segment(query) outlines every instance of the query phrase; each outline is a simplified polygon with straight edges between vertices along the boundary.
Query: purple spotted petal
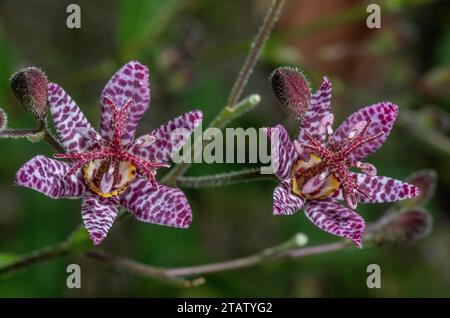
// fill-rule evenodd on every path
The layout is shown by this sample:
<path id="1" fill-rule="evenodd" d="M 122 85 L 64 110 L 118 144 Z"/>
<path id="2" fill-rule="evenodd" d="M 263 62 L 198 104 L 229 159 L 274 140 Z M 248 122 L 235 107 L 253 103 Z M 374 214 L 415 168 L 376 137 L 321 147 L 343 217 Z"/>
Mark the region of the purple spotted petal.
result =
<path id="1" fill-rule="evenodd" d="M 137 155 L 151 161 L 156 161 L 161 163 L 165 163 L 169 161 L 173 154 L 177 153 L 186 142 L 194 130 L 201 122 L 203 117 L 202 112 L 197 110 L 182 115 L 164 124 L 149 134 L 150 135 L 156 138 L 154 143 L 146 147 L 134 147 L 133 152 Z"/>
<path id="2" fill-rule="evenodd" d="M 118 201 L 116 197 L 107 198 L 103 198 L 89 191 L 86 194 L 83 199 L 82 206 L 82 216 L 85 227 L 90 237 L 94 243 L 96 245 L 100 244 L 106 236 L 114 221 L 119 209 Z"/>
<path id="3" fill-rule="evenodd" d="M 419 189 L 415 186 L 401 181 L 386 177 L 380 176 L 369 176 L 364 174 L 354 173 L 356 177 L 356 181 L 360 187 L 371 195 L 370 199 L 358 193 L 358 201 L 365 203 L 374 203 L 391 202 L 416 197 L 419 193 Z"/>
<path id="4" fill-rule="evenodd" d="M 365 223 L 362 217 L 352 210 L 349 209 L 332 199 L 327 199 L 307 202 L 305 206 L 305 212 L 308 218 L 317 226 L 321 229 L 337 236 L 351 239 L 358 247 L 361 247 L 361 242 L 365 227 Z"/>
<path id="5" fill-rule="evenodd" d="M 290 215 L 296 213 L 303 205 L 303 199 L 292 192 L 292 184 L 290 180 L 286 180 L 279 184 L 275 189 L 273 195 L 273 215 Z"/>
<path id="6" fill-rule="evenodd" d="M 144 222 L 180 228 L 185 228 L 189 227 L 192 221 L 192 214 L 191 209 L 184 194 L 181 190 L 161 185 L 155 190 L 151 183 L 144 179 L 138 179 L 132 183 L 125 193 L 121 196 L 120 201 L 122 206 L 134 214 L 137 219 Z"/>
<path id="7" fill-rule="evenodd" d="M 392 128 L 398 113 L 398 106 L 389 102 L 383 102 L 363 108 L 356 112 L 346 119 L 334 133 L 332 137 L 334 141 L 339 142 L 346 138 L 353 126 L 359 122 L 366 121 L 366 122 L 371 121 L 371 124 L 367 132 L 367 136 L 371 136 L 379 133 L 383 133 L 380 137 L 362 146 L 351 154 L 351 158 L 355 160 L 361 160 L 366 157 L 375 152 L 380 148 L 387 138 Z"/>
<path id="8" fill-rule="evenodd" d="M 271 128 L 266 128 L 266 132 L 267 136 L 271 139 L 271 163 L 276 175 L 282 180 L 288 179 L 290 177 L 292 165 L 295 160 L 296 160 L 297 156 L 293 143 L 288 133 L 282 125 L 278 125 Z"/>
<path id="9" fill-rule="evenodd" d="M 148 68 L 136 61 L 131 61 L 122 67 L 110 80 L 106 85 L 102 93 L 101 104 L 103 100 L 103 97 L 107 96 L 112 99 L 116 106 L 122 108 L 129 99 L 133 99 L 135 102 L 134 106 L 130 109 L 127 122 L 122 140 L 123 145 L 132 141 L 139 121 L 149 107 L 150 98 L 149 75 Z M 101 135 L 108 140 L 112 137 L 114 128 L 111 122 L 112 116 L 110 110 L 106 105 L 102 105 L 101 131 Z"/>
<path id="10" fill-rule="evenodd" d="M 68 152 L 72 153 L 84 151 L 88 145 L 85 139 L 79 132 L 81 127 L 86 131 L 90 131 L 94 134 L 97 134 L 77 105 L 67 93 L 58 85 L 54 83 L 48 83 L 48 100 L 50 109 L 57 132 L 63 145 Z"/>
<path id="11" fill-rule="evenodd" d="M 306 142 L 304 135 L 304 130 L 306 130 L 310 135 L 323 142 L 325 141 L 326 135 L 319 132 L 319 126 L 321 121 L 326 115 L 330 114 L 331 109 L 330 104 L 331 100 L 332 88 L 331 83 L 328 78 L 324 77 L 323 82 L 320 87 L 315 94 L 311 99 L 310 106 L 300 126 L 299 125 L 298 140 L 300 142 Z"/>
<path id="12" fill-rule="evenodd" d="M 67 180 L 63 179 L 64 175 L 71 169 L 69 164 L 45 157 L 46 156 L 36 156 L 20 168 L 16 175 L 15 181 L 17 185 L 27 187 L 42 193 L 54 199 L 63 198 L 80 198 L 85 192 L 86 190 L 81 171 L 73 175 Z"/>

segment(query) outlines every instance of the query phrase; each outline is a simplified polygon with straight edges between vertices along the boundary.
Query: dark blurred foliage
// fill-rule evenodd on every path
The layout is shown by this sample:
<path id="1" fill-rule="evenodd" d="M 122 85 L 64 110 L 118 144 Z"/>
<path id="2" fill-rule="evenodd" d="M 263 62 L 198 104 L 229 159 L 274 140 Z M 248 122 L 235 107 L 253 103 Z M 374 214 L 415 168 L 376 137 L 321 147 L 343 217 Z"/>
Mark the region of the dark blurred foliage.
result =
<path id="1" fill-rule="evenodd" d="M 298 66 L 308 75 L 315 90 L 324 75 L 331 77 L 334 88 L 333 105 L 337 124 L 357 108 L 387 99 L 400 105 L 400 118 L 385 146 L 368 160 L 377 165 L 380 174 L 402 179 L 416 170 L 432 167 L 438 174 L 437 192 L 427 206 L 436 220 L 434 230 L 428 238 L 407 247 L 381 247 L 337 252 L 296 261 L 280 262 L 239 271 L 209 275 L 205 285 L 191 289 L 182 289 L 112 271 L 98 264 L 81 259 L 65 259 L 42 264 L 0 282 L 0 296 L 295 296 L 364 296 L 450 296 L 450 240 L 449 223 L 450 169 L 449 163 L 450 101 L 450 7 L 448 1 L 389 0 L 382 2 L 382 29 L 370 30 L 365 24 L 367 2 L 352 0 L 326 1 L 288 1 L 280 21 L 244 93 L 259 93 L 262 98 L 261 105 L 231 125 L 245 127 L 260 127 L 284 123 L 294 135 L 297 122 L 279 110 L 268 80 L 269 74 L 280 65 Z M 131 59 L 138 59 L 151 68 L 152 108 L 141 122 L 140 132 L 144 132 L 187 110 L 199 108 L 205 112 L 205 126 L 224 105 L 231 86 L 270 1 L 154 0 L 78 0 L 82 13 L 82 28 L 71 30 L 65 27 L 67 1 L 55 0 L 36 1 L 30 0 L 14 1 L 0 0 L 0 106 L 7 111 L 10 127 L 32 128 L 35 124 L 31 116 L 23 112 L 9 90 L 9 76 L 20 67 L 34 65 L 44 69 L 49 79 L 62 84 L 94 124 L 99 122 L 98 100 L 102 87 L 119 66 Z M 248 254 L 279 243 L 299 232 L 307 233 L 311 245 L 337 240 L 314 227 L 302 213 L 287 217 L 272 217 L 271 212 L 273 182 L 267 181 L 220 188 L 186 191 L 194 212 L 194 223 L 189 230 L 179 230 L 141 223 L 131 219 L 114 229 L 101 247 L 113 254 L 160 266 L 181 266 L 223 260 Z M 0 140 L 0 247 L 1 255 L 24 253 L 64 240 L 80 221 L 80 201 L 52 200 L 38 193 L 13 186 L 14 172 L 26 161 L 37 154 L 52 155 L 54 151 L 46 143 L 32 144 L 25 141 Z M 69 290 L 66 286 L 66 266 L 74 262 L 82 264 L 82 290 Z M 372 263 L 380 264 L 382 271 L 382 289 L 371 290 L 366 287 L 366 266 Z M 203 175 L 240 168 L 245 165 L 203 165 L 193 165 L 188 175 Z M 390 205 L 360 205 L 357 210 L 369 221 L 376 221 Z"/>

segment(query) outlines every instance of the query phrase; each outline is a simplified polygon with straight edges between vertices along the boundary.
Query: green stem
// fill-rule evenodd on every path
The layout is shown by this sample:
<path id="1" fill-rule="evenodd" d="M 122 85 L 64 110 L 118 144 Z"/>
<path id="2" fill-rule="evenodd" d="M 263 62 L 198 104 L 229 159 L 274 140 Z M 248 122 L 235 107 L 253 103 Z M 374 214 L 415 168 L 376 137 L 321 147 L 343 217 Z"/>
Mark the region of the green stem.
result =
<path id="1" fill-rule="evenodd" d="M 121 258 L 110 256 L 103 253 L 95 252 L 87 253 L 86 257 L 102 262 L 119 270 L 130 272 L 142 276 L 164 281 L 170 283 L 177 283 L 187 287 L 195 286 L 205 281 L 201 278 L 191 281 L 184 278 L 195 276 L 240 269 L 247 268 L 278 260 L 287 259 L 296 259 L 308 256 L 317 255 L 345 249 L 351 247 L 350 241 L 344 241 L 310 247 L 301 247 L 307 242 L 303 239 L 298 238 L 303 234 L 298 234 L 284 243 L 252 255 L 227 261 L 187 267 L 173 268 L 164 268 L 152 266 Z"/>
<path id="2" fill-rule="evenodd" d="M 233 86 L 228 99 L 227 104 L 229 107 L 233 108 L 239 100 L 246 85 L 261 54 L 263 48 L 275 24 L 279 17 L 285 0 L 274 0 L 266 15 L 266 16 L 251 46 L 251 48 Z"/>
<path id="3" fill-rule="evenodd" d="M 207 188 L 211 187 L 224 186 L 234 184 L 242 182 L 246 182 L 262 180 L 274 180 L 276 179 L 274 175 L 262 174 L 260 172 L 260 168 L 254 168 L 252 169 L 246 169 L 238 171 L 223 173 L 209 176 L 191 177 L 182 177 L 184 176 L 177 177 L 176 182 L 177 186 L 181 188 Z"/>
<path id="4" fill-rule="evenodd" d="M 447 156 L 450 156 L 450 140 L 448 137 L 436 130 L 431 127 L 423 127 L 420 122 L 420 116 L 414 111 L 406 109 L 402 109 L 399 115 L 399 123 L 403 125 L 413 136 L 432 146 L 439 151 Z"/>
<path id="5" fill-rule="evenodd" d="M 247 112 L 253 109 L 261 100 L 259 95 L 253 94 L 244 99 L 233 108 L 228 107 L 224 107 L 222 110 L 210 124 L 208 128 L 212 127 L 221 129 L 225 127 L 229 122 L 241 116 Z M 180 163 L 175 166 L 160 182 L 169 185 L 175 185 L 178 177 L 183 175 L 187 170 L 190 166 L 190 163 Z M 194 155 L 195 151 L 199 147 L 203 147 L 203 140 L 198 140 L 194 142 L 194 146 L 192 149 L 191 159 Z M 196 153 L 202 153 L 201 151 Z M 195 157 L 193 161 L 195 163 Z"/>
<path id="6" fill-rule="evenodd" d="M 68 250 L 65 243 L 61 243 L 56 245 L 50 246 L 43 249 L 34 251 L 29 254 L 20 257 L 0 267 L 0 278 L 16 273 L 22 270 L 37 264 L 54 259 L 68 255 Z"/>

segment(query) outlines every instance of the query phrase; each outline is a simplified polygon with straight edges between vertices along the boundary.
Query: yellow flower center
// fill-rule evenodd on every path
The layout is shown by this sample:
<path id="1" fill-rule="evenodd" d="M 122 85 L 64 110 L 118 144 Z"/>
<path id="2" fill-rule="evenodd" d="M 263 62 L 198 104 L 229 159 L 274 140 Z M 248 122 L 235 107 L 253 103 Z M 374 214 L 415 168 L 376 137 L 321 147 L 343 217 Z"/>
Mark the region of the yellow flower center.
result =
<path id="1" fill-rule="evenodd" d="M 84 178 L 87 184 L 92 191 L 102 197 L 106 198 L 122 194 L 128 187 L 131 181 L 135 178 L 136 172 L 135 166 L 128 162 L 110 162 L 110 160 L 98 159 L 90 162 L 83 168 Z M 109 191 L 105 193 L 102 190 L 101 181 L 105 178 L 105 174 L 107 174 L 112 171 L 111 178 L 112 176 L 112 185 L 108 187 Z M 111 170 L 111 165 L 113 166 Z"/>
<path id="2" fill-rule="evenodd" d="M 324 198 L 330 195 L 339 188 L 340 184 L 339 180 L 332 174 L 327 177 L 323 185 L 315 191 L 307 194 L 302 192 L 303 187 L 308 180 L 319 174 L 324 170 L 325 166 L 321 159 L 314 155 L 310 155 L 309 161 L 304 161 L 300 159 L 294 164 L 292 170 L 291 174 L 292 182 L 292 188 L 293 192 L 299 196 L 304 197 L 308 199 L 319 199 Z"/>

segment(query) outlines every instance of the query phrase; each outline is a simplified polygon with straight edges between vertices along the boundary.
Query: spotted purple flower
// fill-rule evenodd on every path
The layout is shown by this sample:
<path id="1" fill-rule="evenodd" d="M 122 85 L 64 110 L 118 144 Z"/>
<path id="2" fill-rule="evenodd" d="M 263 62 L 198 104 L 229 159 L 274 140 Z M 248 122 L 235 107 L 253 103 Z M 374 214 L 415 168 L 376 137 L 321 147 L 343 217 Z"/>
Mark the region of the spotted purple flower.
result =
<path id="1" fill-rule="evenodd" d="M 135 60 L 123 66 L 109 81 L 103 91 L 101 99 L 101 133 L 97 133 L 71 98 L 59 85 L 52 83 L 48 84 L 48 101 L 56 130 L 67 153 L 54 155 L 59 159 L 65 159 L 70 162 L 63 162 L 42 156 L 38 156 L 29 161 L 17 172 L 16 183 L 40 192 L 52 198 L 82 198 L 82 217 L 86 228 L 94 244 L 99 244 L 106 236 L 121 206 L 130 211 L 139 221 L 175 227 L 184 228 L 189 226 L 192 220 L 191 210 L 186 198 L 181 190 L 157 184 L 155 177 L 156 169 L 167 166 L 171 155 L 181 148 L 189 136 L 202 120 L 202 112 L 194 111 L 180 116 L 159 127 L 150 133 L 134 139 L 137 123 L 149 108 L 150 96 L 148 68 Z M 178 129 L 183 129 L 183 133 L 174 138 L 172 133 Z"/>
<path id="2" fill-rule="evenodd" d="M 276 187 L 273 196 L 273 214 L 278 215 L 291 215 L 303 207 L 308 218 L 321 229 L 332 234 L 353 240 L 357 246 L 361 247 L 361 241 L 365 226 L 363 218 L 354 211 L 358 203 L 373 203 L 390 202 L 415 197 L 420 192 L 415 186 L 391 178 L 378 176 L 374 166 L 361 160 L 378 150 L 385 141 L 392 128 L 398 112 L 397 106 L 389 102 L 378 103 L 361 109 L 348 117 L 334 133 L 332 129 L 333 117 L 330 106 L 332 88 L 329 80 L 326 77 L 314 96 L 299 128 L 297 139 L 293 143 L 284 127 L 280 125 L 267 129 L 267 134 L 272 140 L 272 164 L 281 183 Z M 359 168 L 362 173 L 351 172 L 349 168 Z M 347 206 L 342 205 L 339 201 L 345 201 Z"/>

